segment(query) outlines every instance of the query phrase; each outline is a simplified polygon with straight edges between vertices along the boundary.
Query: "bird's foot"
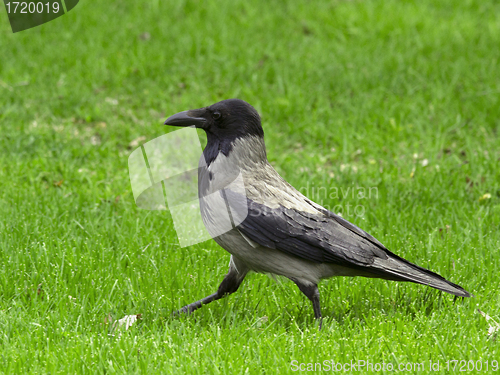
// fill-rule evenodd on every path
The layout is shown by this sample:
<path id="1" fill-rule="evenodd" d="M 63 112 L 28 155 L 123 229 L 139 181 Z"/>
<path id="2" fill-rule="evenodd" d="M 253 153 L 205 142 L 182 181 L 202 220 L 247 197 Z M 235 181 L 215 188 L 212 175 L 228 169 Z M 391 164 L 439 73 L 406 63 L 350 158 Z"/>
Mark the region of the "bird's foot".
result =
<path id="1" fill-rule="evenodd" d="M 318 330 L 321 330 L 322 329 L 322 325 L 323 319 L 321 316 L 320 318 L 316 319 L 316 321 L 318 324 Z"/>
<path id="2" fill-rule="evenodd" d="M 174 317 L 178 317 L 182 315 L 190 315 L 194 310 L 195 309 L 190 309 L 190 305 L 186 305 L 188 306 L 185 306 L 180 309 L 173 312 L 172 313 L 171 315 Z"/>

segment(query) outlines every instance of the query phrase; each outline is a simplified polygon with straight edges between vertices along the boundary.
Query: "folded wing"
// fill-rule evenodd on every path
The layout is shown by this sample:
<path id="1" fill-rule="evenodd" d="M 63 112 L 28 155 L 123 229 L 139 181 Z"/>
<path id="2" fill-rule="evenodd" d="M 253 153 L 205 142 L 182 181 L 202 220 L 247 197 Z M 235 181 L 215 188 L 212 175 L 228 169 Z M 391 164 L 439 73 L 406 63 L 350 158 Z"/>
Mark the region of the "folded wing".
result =
<path id="1" fill-rule="evenodd" d="M 314 208 L 317 213 L 306 212 L 280 206 L 272 208 L 248 198 L 236 197 L 237 193 L 226 188 L 226 194 L 231 202 L 246 202 L 248 209 L 248 215 L 237 227 L 242 234 L 261 246 L 279 250 L 291 255 L 310 261 L 320 263 L 331 263 L 358 270 L 362 275 L 400 281 L 409 281 L 430 286 L 458 296 L 469 296 L 469 293 L 459 286 L 452 283 L 435 273 L 412 263 L 387 250 L 379 241 L 361 229 L 339 216 L 304 198 Z"/>

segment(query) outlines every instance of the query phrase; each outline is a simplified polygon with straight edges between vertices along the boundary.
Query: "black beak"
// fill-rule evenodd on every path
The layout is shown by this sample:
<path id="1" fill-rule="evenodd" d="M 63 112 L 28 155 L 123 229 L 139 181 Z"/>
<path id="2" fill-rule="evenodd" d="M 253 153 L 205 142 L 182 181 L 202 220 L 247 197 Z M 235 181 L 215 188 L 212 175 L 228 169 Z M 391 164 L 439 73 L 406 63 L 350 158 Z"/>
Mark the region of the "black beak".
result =
<path id="1" fill-rule="evenodd" d="M 195 111 L 184 111 L 171 116 L 163 123 L 166 125 L 179 126 L 183 127 L 190 126 L 194 126 L 198 128 L 203 128 L 204 124 L 206 123 L 206 119 L 202 117 L 196 117 Z"/>

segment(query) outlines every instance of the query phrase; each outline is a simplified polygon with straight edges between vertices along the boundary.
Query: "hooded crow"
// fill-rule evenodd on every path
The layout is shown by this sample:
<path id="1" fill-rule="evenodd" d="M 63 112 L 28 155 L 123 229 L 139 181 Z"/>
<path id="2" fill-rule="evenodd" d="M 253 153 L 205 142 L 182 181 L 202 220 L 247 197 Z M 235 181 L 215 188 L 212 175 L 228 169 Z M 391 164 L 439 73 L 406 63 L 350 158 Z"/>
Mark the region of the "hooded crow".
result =
<path id="1" fill-rule="evenodd" d="M 390 280 L 411 282 L 429 286 L 460 297 L 471 296 L 466 290 L 435 273 L 412 263 L 391 252 L 374 237 L 341 217 L 310 200 L 284 180 L 268 162 L 260 116 L 250 104 L 238 99 L 228 99 L 204 108 L 186 111 L 173 115 L 165 121 L 165 125 L 182 126 L 194 126 L 204 130 L 207 135 L 207 143 L 200 161 L 198 172 L 198 187 L 201 215 L 206 228 L 216 242 L 231 254 L 229 270 L 216 292 L 200 300 L 185 306 L 175 313 L 190 313 L 202 306 L 236 291 L 249 271 L 285 276 L 294 282 L 312 303 L 315 317 L 321 322 L 320 298 L 317 285 L 320 280 L 336 276 L 360 276 Z M 217 231 L 218 219 L 224 214 L 231 214 L 234 226 L 228 231 Z M 239 188 L 233 183 L 238 176 L 242 178 L 244 189 Z M 215 196 L 223 199 L 216 200 L 206 198 Z M 237 221 L 238 212 L 244 212 Z"/>

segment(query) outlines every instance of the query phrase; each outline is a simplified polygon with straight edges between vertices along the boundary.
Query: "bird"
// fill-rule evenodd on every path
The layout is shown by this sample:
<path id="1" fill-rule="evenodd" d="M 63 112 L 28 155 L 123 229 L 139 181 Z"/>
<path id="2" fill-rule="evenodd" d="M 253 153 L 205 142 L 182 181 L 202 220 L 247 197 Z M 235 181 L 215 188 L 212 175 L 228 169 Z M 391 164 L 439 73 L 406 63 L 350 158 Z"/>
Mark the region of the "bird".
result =
<path id="1" fill-rule="evenodd" d="M 164 125 L 183 127 L 193 126 L 206 132 L 207 143 L 200 158 L 198 173 L 198 193 L 201 216 L 206 228 L 215 242 L 231 254 L 228 271 L 215 293 L 187 305 L 176 311 L 177 315 L 184 313 L 190 314 L 202 306 L 236 292 L 249 271 L 286 277 L 294 282 L 302 293 L 311 301 L 315 318 L 321 330 L 322 317 L 318 284 L 321 280 L 336 276 L 357 276 L 415 283 L 429 286 L 459 297 L 471 297 L 470 293 L 460 286 L 429 270 L 412 263 L 388 250 L 381 242 L 357 226 L 309 199 L 280 176 L 268 160 L 260 116 L 253 106 L 240 99 L 227 99 L 203 108 L 184 111 L 168 117 Z M 232 227 L 223 229 L 220 222 L 229 213 L 232 217 Z M 239 177 L 241 184 L 234 183 Z"/>

